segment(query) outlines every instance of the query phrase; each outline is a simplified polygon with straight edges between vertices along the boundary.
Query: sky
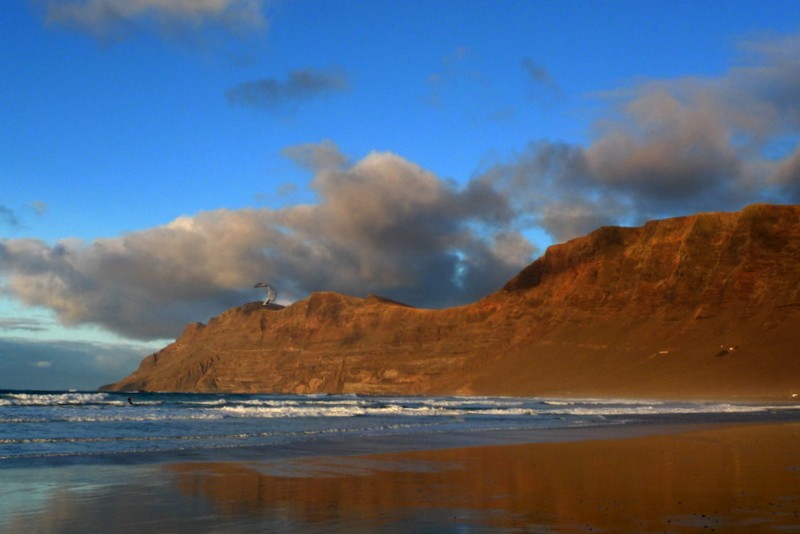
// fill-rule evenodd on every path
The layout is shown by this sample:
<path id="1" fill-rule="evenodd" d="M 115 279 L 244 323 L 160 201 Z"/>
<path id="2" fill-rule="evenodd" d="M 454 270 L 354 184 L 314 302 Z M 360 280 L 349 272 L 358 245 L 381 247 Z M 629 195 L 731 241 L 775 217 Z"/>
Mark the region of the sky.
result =
<path id="1" fill-rule="evenodd" d="M 417 306 L 438 308 L 469 303 L 493 292 L 552 245 L 608 224 L 629 225 L 702 211 L 734 211 L 752 203 L 800 203 L 800 5 L 795 2 L 731 1 L 293 0 L 7 0 L 0 19 L 0 389 L 92 389 L 130 373 L 144 356 L 175 340 L 184 327 L 261 296 L 252 285 L 265 280 L 278 289 L 278 301 L 286 305 L 319 290 L 358 295 L 378 294 Z"/>

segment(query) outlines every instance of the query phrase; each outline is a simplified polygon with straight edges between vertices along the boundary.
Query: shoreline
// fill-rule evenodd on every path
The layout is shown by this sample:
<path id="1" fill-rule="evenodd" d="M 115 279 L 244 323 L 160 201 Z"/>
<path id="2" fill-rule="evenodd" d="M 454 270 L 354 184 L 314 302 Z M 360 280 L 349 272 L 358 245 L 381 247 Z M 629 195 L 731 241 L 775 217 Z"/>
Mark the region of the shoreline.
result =
<path id="1" fill-rule="evenodd" d="M 395 444 L 400 450 L 385 450 L 374 444 L 340 444 L 341 449 L 316 446 L 289 454 L 252 450 L 240 455 L 220 451 L 216 456 L 147 464 L 97 464 L 3 470 L 6 479 L 0 484 L 0 503 L 8 499 L 4 532 L 15 533 L 55 524 L 68 531 L 101 524 L 117 532 L 133 532 L 145 528 L 293 532 L 478 532 L 526 530 L 557 532 L 587 532 L 600 529 L 609 532 L 668 532 L 703 531 L 752 532 L 761 529 L 796 527 L 800 518 L 800 422 L 768 423 L 692 423 L 575 428 L 528 432 L 530 441 L 520 442 L 520 434 L 498 433 L 492 443 L 455 434 L 435 447 L 402 449 L 406 444 Z M 15 507 L 12 497 L 27 489 L 40 500 Z"/>
<path id="2" fill-rule="evenodd" d="M 611 439 L 623 439 L 654 434 L 672 434 L 712 426 L 764 423 L 773 424 L 799 422 L 797 405 L 774 403 L 766 405 L 751 403 L 757 411 L 694 411 L 692 405 L 685 411 L 649 414 L 634 409 L 629 415 L 614 413 L 602 416 L 595 414 L 595 420 L 585 422 L 564 420 L 562 425 L 529 426 L 521 420 L 521 426 L 495 427 L 420 429 L 408 433 L 402 425 L 397 431 L 383 431 L 373 434 L 359 434 L 359 427 L 308 432 L 302 430 L 287 432 L 279 430 L 268 441 L 249 443 L 250 437 L 241 436 L 241 443 L 232 442 L 221 446 L 206 446 L 202 434 L 197 446 L 193 445 L 194 435 L 181 442 L 179 448 L 126 449 L 89 452 L 83 449 L 65 453 L 0 456 L 0 470 L 56 467 L 76 465 L 144 465 L 180 462 L 198 462 L 221 461 L 239 462 L 281 460 L 299 457 L 364 455 L 454 448 Z M 557 408 L 561 403 L 556 399 L 533 399 L 547 404 L 553 400 Z M 591 402 L 598 399 L 566 399 L 571 402 Z M 728 403 L 721 401 L 717 403 L 724 408 Z M 623 410 L 628 400 L 621 399 Z M 157 442 L 170 438 L 156 438 Z M 741 407 L 749 403 L 737 403 Z"/>
<path id="3" fill-rule="evenodd" d="M 800 423 L 797 417 L 788 418 L 779 413 L 767 414 L 760 412 L 756 414 L 730 413 L 680 413 L 669 415 L 659 414 L 656 420 L 631 422 L 623 420 L 578 425 L 534 428 L 514 428 L 451 430 L 435 430 L 407 433 L 403 432 L 368 435 L 350 435 L 346 433 L 323 433 L 298 440 L 280 440 L 265 444 L 247 444 L 217 447 L 191 447 L 161 450 L 100 452 L 5 458 L 0 458 L 0 473 L 12 470 L 63 468 L 86 466 L 124 466 L 132 468 L 180 463 L 239 463 L 291 461 L 317 457 L 354 457 L 469 448 L 623 440 L 662 435 L 676 435 L 708 428 L 724 428 L 729 426 L 774 425 Z"/>

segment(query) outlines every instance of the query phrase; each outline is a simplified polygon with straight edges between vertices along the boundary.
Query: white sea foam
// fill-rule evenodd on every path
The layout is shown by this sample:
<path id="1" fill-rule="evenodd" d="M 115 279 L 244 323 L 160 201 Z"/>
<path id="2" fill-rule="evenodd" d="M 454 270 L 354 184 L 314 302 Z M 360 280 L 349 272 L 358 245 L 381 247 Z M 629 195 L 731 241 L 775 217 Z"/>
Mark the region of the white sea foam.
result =
<path id="1" fill-rule="evenodd" d="M 60 421 L 69 422 L 94 423 L 115 422 L 159 422 L 182 421 L 197 421 L 221 419 L 222 415 L 211 413 L 181 414 L 161 414 L 157 413 L 137 414 L 128 412 L 109 415 L 81 415 L 67 416 L 60 419 Z"/>
<path id="2" fill-rule="evenodd" d="M 739 413 L 744 414 L 764 412 L 785 409 L 798 409 L 790 406 L 720 404 L 696 404 L 672 405 L 660 403 L 655 405 L 630 403 L 622 404 L 604 404 L 585 405 L 571 404 L 557 409 L 548 410 L 549 413 L 582 416 L 600 415 L 604 416 L 613 415 L 640 415 L 721 414 L 725 413 L 734 414 Z"/>
<path id="3" fill-rule="evenodd" d="M 131 395 L 134 406 L 128 404 L 128 394 L 87 392 L 7 392 L 0 392 L 0 444 L 4 446 L 0 459 L 139 453 L 155 450 L 212 449 L 222 447 L 261 446 L 267 443 L 292 443 L 316 439 L 322 436 L 352 440 L 360 436 L 425 435 L 506 430 L 558 428 L 601 425 L 625 425 L 640 422 L 790 420 L 800 420 L 800 405 L 769 405 L 710 402 L 703 403 L 616 399 L 557 399 L 494 397 L 369 397 L 329 395 L 299 396 L 171 394 L 140 393 Z"/>
<path id="4" fill-rule="evenodd" d="M 50 406 L 67 405 L 106 404 L 121 405 L 124 401 L 117 399 L 111 399 L 108 394 L 102 393 L 90 393 L 67 392 L 63 393 L 6 393 L 0 400 L 0 406 Z"/>
<path id="5" fill-rule="evenodd" d="M 368 416 L 399 416 L 414 417 L 437 416 L 456 416 L 481 415 L 504 416 L 533 415 L 540 414 L 536 410 L 516 407 L 510 408 L 497 408 L 493 407 L 466 409 L 459 409 L 457 404 L 450 406 L 425 405 L 409 406 L 398 404 L 374 405 L 373 406 L 328 404 L 328 405 L 290 406 L 224 406 L 217 410 L 229 416 L 238 417 L 267 418 L 298 417 L 345 417 Z"/>
<path id="6" fill-rule="evenodd" d="M 301 417 L 351 417 L 357 415 L 363 415 L 364 411 L 360 409 L 356 409 L 341 407 L 336 407 L 308 406 L 300 407 L 293 405 L 283 406 L 279 405 L 273 406 L 243 406 L 224 406 L 217 410 L 228 416 L 241 417 L 266 418 Z"/>
<path id="7" fill-rule="evenodd" d="M 190 401 L 178 401 L 179 404 L 187 405 L 208 406 L 220 406 L 224 405 L 228 403 L 223 397 L 218 399 L 211 400 L 205 401 L 196 400 Z M 142 403 L 147 405 L 148 400 Z M 152 403 L 159 403 L 161 402 L 155 401 Z"/>

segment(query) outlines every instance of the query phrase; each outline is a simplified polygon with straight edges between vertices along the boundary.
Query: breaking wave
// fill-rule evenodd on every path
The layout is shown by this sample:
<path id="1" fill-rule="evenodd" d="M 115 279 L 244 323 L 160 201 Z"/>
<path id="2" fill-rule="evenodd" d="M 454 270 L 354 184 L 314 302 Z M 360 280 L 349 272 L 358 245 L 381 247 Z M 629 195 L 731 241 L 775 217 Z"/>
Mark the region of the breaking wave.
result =
<path id="1" fill-rule="evenodd" d="M 376 397 L 349 395 L 272 395 L 153 393 L 0 391 L 0 468 L 24 459 L 45 458 L 96 458 L 137 453 L 293 445 L 331 438 L 361 441 L 365 437 L 412 436 L 462 436 L 493 432 L 657 423 L 727 421 L 800 420 L 800 409 L 797 405 L 709 402 L 674 402 L 620 399 L 559 399 L 492 397 Z"/>

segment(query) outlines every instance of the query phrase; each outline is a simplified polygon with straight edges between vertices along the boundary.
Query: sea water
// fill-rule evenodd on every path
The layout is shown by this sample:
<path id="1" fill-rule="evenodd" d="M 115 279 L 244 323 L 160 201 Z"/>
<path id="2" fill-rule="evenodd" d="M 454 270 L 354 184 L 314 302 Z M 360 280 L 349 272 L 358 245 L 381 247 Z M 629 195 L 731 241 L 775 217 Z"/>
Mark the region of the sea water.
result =
<path id="1" fill-rule="evenodd" d="M 448 486 L 419 486 L 410 501 L 393 504 L 422 473 L 455 472 L 451 480 L 461 480 L 458 464 L 363 454 L 485 445 L 616 438 L 675 431 L 675 426 L 717 423 L 800 421 L 798 405 L 713 402 L 669 402 L 640 400 L 483 397 L 370 397 L 346 395 L 315 396 L 147 393 L 0 391 L 0 533 L 59 532 L 250 532 L 352 534 L 392 534 L 418 532 L 496 534 L 498 520 L 518 516 L 493 507 L 494 497 L 514 494 L 518 479 L 506 477 L 513 485 L 490 487 L 493 497 L 470 506 L 452 499 Z M 493 461 L 470 487 L 485 488 L 493 479 Z M 338 492 L 362 492 L 363 503 L 350 507 Z M 328 501 L 305 488 L 328 489 Z"/>
<path id="2" fill-rule="evenodd" d="M 337 450 L 352 453 L 490 443 L 493 437 L 519 435 L 521 440 L 530 440 L 531 432 L 598 427 L 620 427 L 701 422 L 800 421 L 800 405 L 715 402 L 670 402 L 646 400 L 517 398 L 507 397 L 369 397 L 349 395 L 278 395 L 147 393 L 0 391 L 0 469 L 7 468 L 82 463 L 137 463 L 163 460 L 216 458 L 258 451 L 259 455 L 328 454 Z"/>

